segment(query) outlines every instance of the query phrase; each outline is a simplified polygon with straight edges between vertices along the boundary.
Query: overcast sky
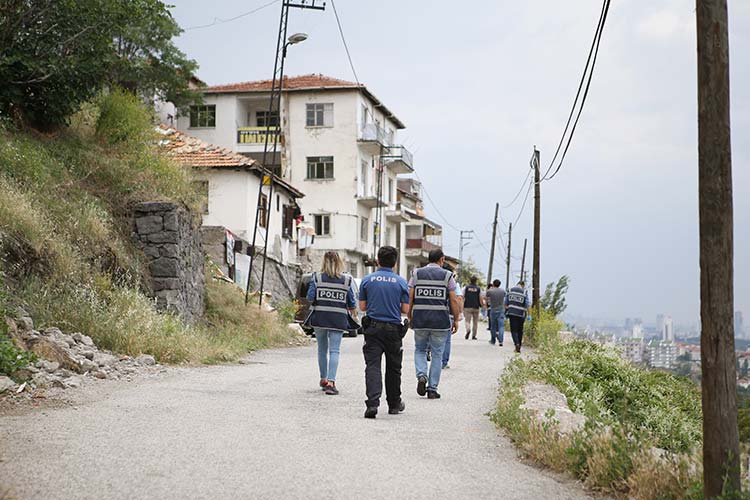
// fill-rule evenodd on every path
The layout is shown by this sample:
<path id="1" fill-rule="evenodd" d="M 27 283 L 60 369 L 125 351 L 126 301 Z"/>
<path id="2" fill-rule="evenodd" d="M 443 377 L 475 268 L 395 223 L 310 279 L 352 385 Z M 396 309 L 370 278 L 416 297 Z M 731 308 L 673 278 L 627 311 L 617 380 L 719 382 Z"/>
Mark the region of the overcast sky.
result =
<path id="1" fill-rule="evenodd" d="M 358 78 L 406 123 L 400 139 L 415 153 L 415 168 L 438 209 L 425 199 L 428 216 L 444 225 L 445 251 L 458 254 L 458 228 L 476 230 L 475 241 L 464 252 L 486 271 L 494 203 L 509 205 L 525 178 L 533 145 L 538 146 L 545 169 L 556 147 L 569 112 L 601 7 L 601 0 L 472 1 L 466 2 L 399 0 L 338 0 L 337 5 Z M 657 313 L 671 314 L 678 323 L 697 323 L 699 316 L 696 71 L 694 0 L 613 1 L 589 98 L 566 162 L 557 178 L 542 184 L 542 284 L 566 274 L 570 276 L 569 313 L 608 318 L 640 317 L 652 324 Z M 253 14 L 205 28 L 188 29 L 241 14 L 266 4 L 270 0 L 215 0 L 207 2 L 172 0 L 174 16 L 185 30 L 177 45 L 200 64 L 199 77 L 212 84 L 271 78 L 280 5 L 276 3 Z M 736 308 L 750 314 L 750 1 L 730 0 L 730 26 L 734 186 Z M 289 50 L 286 75 L 317 73 L 353 80 L 329 0 L 326 12 L 292 10 L 288 33 L 307 32 L 311 38 Z M 523 239 L 532 237 L 533 195 L 514 227 L 512 256 L 521 258 Z M 519 215 L 523 196 L 501 214 L 504 222 L 513 222 Z M 504 281 L 504 264 L 497 263 L 495 275 Z M 520 260 L 513 260 L 513 269 L 520 269 Z"/>

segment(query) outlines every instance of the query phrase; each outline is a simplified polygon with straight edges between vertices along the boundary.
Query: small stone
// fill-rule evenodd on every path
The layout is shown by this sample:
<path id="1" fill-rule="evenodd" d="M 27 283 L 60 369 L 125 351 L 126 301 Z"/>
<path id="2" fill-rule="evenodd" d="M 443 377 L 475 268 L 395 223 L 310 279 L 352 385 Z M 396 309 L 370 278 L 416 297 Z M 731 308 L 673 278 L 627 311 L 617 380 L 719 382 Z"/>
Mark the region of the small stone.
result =
<path id="1" fill-rule="evenodd" d="M 87 346 L 94 346 L 94 343 L 92 339 L 88 336 L 81 333 L 73 333 L 72 337 L 76 342 L 81 343 Z"/>
<path id="2" fill-rule="evenodd" d="M 95 356 L 95 351 L 91 350 L 84 350 L 80 352 L 85 358 L 89 360 L 93 360 Z"/>
<path id="3" fill-rule="evenodd" d="M 56 371 L 60 369 L 60 363 L 52 361 L 45 360 L 41 360 L 37 363 L 41 365 L 38 367 L 49 373 L 55 372 Z"/>
<path id="4" fill-rule="evenodd" d="M 146 354 L 141 354 L 136 358 L 136 362 L 147 366 L 152 366 L 156 364 L 156 360 L 155 360 L 154 356 Z"/>
<path id="5" fill-rule="evenodd" d="M 81 381 L 79 377 L 71 377 L 67 379 L 64 382 L 67 387 L 73 388 L 77 388 L 81 386 Z"/>
<path id="6" fill-rule="evenodd" d="M 109 376 L 103 371 L 99 370 L 92 372 L 92 374 L 95 378 L 100 379 L 105 379 Z"/>
<path id="7" fill-rule="evenodd" d="M 62 368 L 56 372 L 56 376 L 57 375 L 62 378 L 68 378 L 72 376 L 73 376 L 73 372 L 70 371 L 66 369 Z"/>
<path id="8" fill-rule="evenodd" d="M 22 331 L 34 331 L 34 324 L 32 318 L 27 316 L 24 316 L 17 319 L 16 323 L 18 328 Z"/>
<path id="9" fill-rule="evenodd" d="M 74 357 L 64 348 L 58 343 L 47 337 L 40 337 L 29 342 L 29 346 L 30 350 L 42 358 L 59 363 L 64 368 L 69 370 L 78 371 L 80 367 Z"/>
<path id="10" fill-rule="evenodd" d="M 138 234 L 143 235 L 161 232 L 164 228 L 162 216 L 158 215 L 151 215 L 147 216 L 139 217 L 136 220 L 136 227 Z"/>
<path id="11" fill-rule="evenodd" d="M 84 358 L 85 359 L 82 359 L 80 363 L 82 373 L 83 372 L 88 372 L 96 370 L 98 368 L 98 364 L 88 359 Z"/>
<path id="12" fill-rule="evenodd" d="M 110 366 L 116 362 L 116 358 L 112 355 L 105 353 L 99 352 L 95 352 L 93 359 L 94 363 L 101 367 L 106 366 Z"/>
<path id="13" fill-rule="evenodd" d="M 8 377 L 6 376 L 0 376 L 0 394 L 5 393 L 3 392 L 8 391 L 15 390 L 16 385 L 14 381 Z"/>

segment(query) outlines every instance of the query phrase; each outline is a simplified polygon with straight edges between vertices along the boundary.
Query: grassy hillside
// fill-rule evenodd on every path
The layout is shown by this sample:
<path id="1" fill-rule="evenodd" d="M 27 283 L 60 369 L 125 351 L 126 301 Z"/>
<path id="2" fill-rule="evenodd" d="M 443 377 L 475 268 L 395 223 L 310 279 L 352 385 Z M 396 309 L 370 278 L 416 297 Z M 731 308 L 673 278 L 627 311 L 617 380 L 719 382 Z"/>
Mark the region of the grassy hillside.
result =
<path id="1" fill-rule="evenodd" d="M 114 92 L 88 105 L 72 118 L 69 128 L 51 137 L 0 124 L 0 241 L 0 285 L 4 290 L 4 308 L 23 305 L 40 325 L 53 325 L 68 331 L 79 331 L 92 337 L 100 347 L 131 355 L 150 352 L 163 362 L 211 362 L 233 359 L 248 351 L 286 341 L 291 333 L 276 318 L 252 308 L 245 309 L 241 294 L 234 285 L 208 279 L 206 321 L 188 328 L 171 315 L 157 313 L 151 300 L 140 292 L 145 275 L 144 262 L 131 240 L 130 209 L 138 201 L 172 200 L 194 208 L 198 202 L 192 188 L 190 172 L 161 155 L 156 146 L 151 113 L 132 96 L 122 92 Z"/>

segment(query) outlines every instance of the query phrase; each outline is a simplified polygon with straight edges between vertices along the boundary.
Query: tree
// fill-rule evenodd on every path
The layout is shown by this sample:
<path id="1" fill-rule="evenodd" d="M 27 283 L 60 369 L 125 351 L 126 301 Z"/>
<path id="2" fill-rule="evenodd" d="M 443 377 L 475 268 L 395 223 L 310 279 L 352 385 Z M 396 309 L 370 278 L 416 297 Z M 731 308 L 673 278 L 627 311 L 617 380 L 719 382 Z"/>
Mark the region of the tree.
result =
<path id="1" fill-rule="evenodd" d="M 181 32 L 166 6 L 158 0 L 4 0 L 0 5 L 0 82 L 0 117 L 8 117 L 44 130 L 52 129 L 64 123 L 81 105 L 106 87 L 117 84 L 148 98 L 161 95 L 181 105 L 193 97 L 188 83 L 197 66 L 173 45 L 172 38 Z"/>
<path id="2" fill-rule="evenodd" d="M 484 288 L 485 285 L 482 279 L 482 271 L 479 270 L 472 258 L 467 261 L 461 262 L 457 278 L 459 283 L 463 285 L 469 284 L 471 277 L 475 277 L 478 279 L 477 283 L 480 287 Z"/>
<path id="3" fill-rule="evenodd" d="M 556 283 L 554 282 L 547 284 L 545 291 L 540 301 L 541 307 L 553 314 L 555 317 L 561 314 L 567 309 L 566 299 L 565 297 L 569 287 L 569 278 L 567 275 L 563 275 Z"/>

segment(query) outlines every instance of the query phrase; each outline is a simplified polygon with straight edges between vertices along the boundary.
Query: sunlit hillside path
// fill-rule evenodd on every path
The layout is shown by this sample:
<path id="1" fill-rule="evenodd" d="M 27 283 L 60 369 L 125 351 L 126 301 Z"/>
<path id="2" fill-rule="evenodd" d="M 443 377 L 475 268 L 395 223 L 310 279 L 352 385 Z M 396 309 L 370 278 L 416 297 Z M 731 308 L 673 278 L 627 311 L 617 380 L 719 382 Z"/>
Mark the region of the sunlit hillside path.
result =
<path id="1" fill-rule="evenodd" d="M 364 366 L 360 339 L 344 338 L 338 381 L 340 396 L 326 396 L 317 388 L 316 346 L 265 351 L 253 355 L 242 365 L 173 369 L 160 378 L 136 383 L 93 383 L 78 392 L 76 405 L 0 418 L 0 485 L 11 488 L 19 499 L 340 499 L 574 499 L 589 498 L 578 483 L 521 462 L 512 444 L 498 432 L 485 414 L 492 409 L 497 394 L 497 377 L 512 355 L 507 343 L 503 350 L 489 345 L 485 340 L 464 340 L 463 335 L 455 335 L 450 369 L 443 372 L 440 401 L 421 398 L 415 393 L 412 334 L 406 336 L 403 387 L 406 410 L 402 415 L 388 415 L 384 400 L 376 420 L 364 420 Z"/>

